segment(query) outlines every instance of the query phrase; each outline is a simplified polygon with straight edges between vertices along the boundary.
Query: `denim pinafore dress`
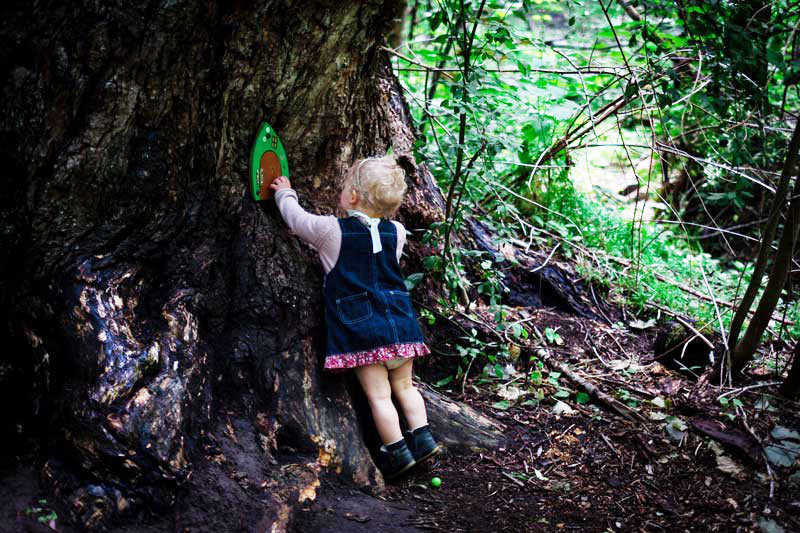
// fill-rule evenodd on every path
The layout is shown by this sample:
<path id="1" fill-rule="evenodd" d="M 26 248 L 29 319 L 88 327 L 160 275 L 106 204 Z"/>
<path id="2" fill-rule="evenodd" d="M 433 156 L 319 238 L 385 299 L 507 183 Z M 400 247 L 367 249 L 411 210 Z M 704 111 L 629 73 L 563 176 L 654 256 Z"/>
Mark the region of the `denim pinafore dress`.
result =
<path id="1" fill-rule="evenodd" d="M 327 333 L 325 370 L 341 370 L 386 361 L 427 355 L 430 351 L 425 343 L 396 258 L 397 235 L 395 225 L 383 218 L 378 226 L 382 250 L 376 253 L 372 252 L 372 238 L 366 224 L 356 217 L 338 218 L 342 236 L 340 251 L 336 265 L 326 274 L 323 287 Z"/>

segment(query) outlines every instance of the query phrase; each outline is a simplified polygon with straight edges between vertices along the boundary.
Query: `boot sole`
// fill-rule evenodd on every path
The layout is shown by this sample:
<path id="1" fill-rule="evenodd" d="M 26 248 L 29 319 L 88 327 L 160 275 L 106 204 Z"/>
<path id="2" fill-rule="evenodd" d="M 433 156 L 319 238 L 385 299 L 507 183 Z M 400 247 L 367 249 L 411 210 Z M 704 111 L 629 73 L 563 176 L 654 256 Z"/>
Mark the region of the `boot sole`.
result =
<path id="1" fill-rule="evenodd" d="M 425 461 L 438 454 L 442 451 L 443 447 L 441 444 L 437 444 L 433 449 L 426 454 L 420 457 L 415 459 L 416 463 L 419 464 Z"/>
<path id="2" fill-rule="evenodd" d="M 392 480 L 397 478 L 408 472 L 411 469 L 418 464 L 418 461 L 414 460 L 399 471 L 394 473 L 390 475 L 385 473 L 383 476 L 386 480 Z"/>

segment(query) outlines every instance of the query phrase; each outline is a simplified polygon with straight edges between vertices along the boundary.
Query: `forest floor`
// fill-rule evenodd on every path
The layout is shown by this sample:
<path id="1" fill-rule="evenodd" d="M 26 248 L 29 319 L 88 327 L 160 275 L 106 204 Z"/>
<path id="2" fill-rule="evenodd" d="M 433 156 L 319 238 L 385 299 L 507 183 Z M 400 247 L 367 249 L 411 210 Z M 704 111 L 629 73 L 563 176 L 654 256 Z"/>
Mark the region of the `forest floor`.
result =
<path id="1" fill-rule="evenodd" d="M 498 409 L 498 385 L 468 383 L 462 400 L 506 426 L 507 447 L 484 453 L 445 454 L 388 487 L 385 499 L 388 515 L 376 514 L 360 504 L 366 497 L 330 482 L 322 486 L 316 501 L 307 503 L 298 514 L 296 532 L 371 531 L 705 531 L 800 531 L 800 471 L 795 467 L 767 466 L 762 449 L 777 444 L 770 436 L 776 426 L 800 430 L 798 403 L 778 403 L 774 387 L 744 388 L 762 382 L 765 369 L 756 369 L 747 382 L 724 390 L 710 384 L 698 394 L 693 375 L 668 368 L 658 362 L 640 363 L 653 353 L 654 334 L 616 329 L 602 323 L 546 310 L 537 310 L 539 329 L 551 328 L 558 332 L 564 343 L 557 347 L 558 359 L 611 396 L 622 399 L 646 420 L 631 421 L 595 405 L 566 400 L 572 412 L 555 414 L 554 400 L 523 406 L 524 395 L 506 409 Z M 741 407 L 722 408 L 716 397 L 724 393 L 741 400 Z M 429 482 L 434 475 L 442 480 L 441 488 L 433 488 Z M 559 388 L 573 387 L 561 376 Z"/>
<path id="2" fill-rule="evenodd" d="M 420 531 L 763 531 L 800 531 L 800 475 L 794 455 L 786 468 L 766 462 L 764 449 L 795 445 L 791 431 L 800 429 L 800 410 L 797 403 L 777 401 L 774 386 L 755 386 L 773 380 L 758 366 L 738 388 L 698 387 L 692 374 L 648 361 L 653 351 L 653 329 L 636 332 L 545 309 L 531 310 L 540 329 L 556 330 L 562 342 L 547 347 L 555 358 L 608 394 L 624 402 L 638 414 L 635 421 L 587 401 L 575 401 L 580 389 L 564 377 L 545 372 L 539 401 L 531 401 L 532 388 L 526 373 L 497 379 L 476 377 L 467 381 L 463 397 L 460 383 L 444 391 L 505 425 L 506 447 L 486 452 L 444 453 L 400 480 L 387 485 L 386 492 L 376 498 L 324 476 L 315 498 L 300 505 L 291 523 L 295 532 Z M 216 464 L 198 468 L 190 489 L 169 514 L 126 525 L 121 531 L 259 531 L 259 499 L 242 490 L 236 473 Z M 0 532 L 52 531 L 41 518 L 51 511 L 60 518 L 54 523 L 57 531 L 75 531 L 61 520 L 69 511 L 50 501 L 38 484 L 39 471 L 31 465 L 0 473 Z M 721 405 L 717 397 L 724 393 L 739 404 Z M 443 480 L 440 489 L 430 486 L 433 475 Z M 560 389 L 563 405 L 554 397 Z"/>

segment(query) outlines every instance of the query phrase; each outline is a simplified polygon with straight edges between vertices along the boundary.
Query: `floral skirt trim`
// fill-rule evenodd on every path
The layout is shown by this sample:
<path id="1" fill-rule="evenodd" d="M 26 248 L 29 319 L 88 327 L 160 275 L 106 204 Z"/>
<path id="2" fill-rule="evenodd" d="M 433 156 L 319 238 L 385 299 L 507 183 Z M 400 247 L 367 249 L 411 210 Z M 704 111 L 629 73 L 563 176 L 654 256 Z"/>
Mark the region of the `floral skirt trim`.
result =
<path id="1" fill-rule="evenodd" d="M 402 343 L 383 346 L 369 350 L 354 352 L 329 355 L 326 358 L 324 368 L 327 370 L 345 370 L 351 368 L 369 365 L 379 362 L 400 359 L 408 359 L 421 356 L 428 355 L 430 350 L 425 343 Z"/>

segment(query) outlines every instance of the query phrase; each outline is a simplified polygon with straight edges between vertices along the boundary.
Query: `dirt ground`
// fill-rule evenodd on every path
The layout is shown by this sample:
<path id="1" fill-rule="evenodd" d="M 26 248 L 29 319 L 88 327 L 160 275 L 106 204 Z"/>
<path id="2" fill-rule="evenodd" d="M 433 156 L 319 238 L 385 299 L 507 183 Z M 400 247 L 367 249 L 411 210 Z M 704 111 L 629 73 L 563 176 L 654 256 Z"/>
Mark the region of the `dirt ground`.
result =
<path id="1" fill-rule="evenodd" d="M 633 410 L 637 418 L 627 419 L 598 402 L 580 398 L 581 387 L 543 367 L 541 383 L 532 381 L 529 370 L 500 377 L 477 373 L 463 384 L 454 382 L 442 387 L 443 391 L 498 420 L 506 427 L 507 446 L 490 452 L 446 453 L 417 468 L 376 498 L 324 475 L 315 498 L 300 505 L 289 524 L 294 532 L 509 531 L 800 531 L 800 472 L 797 459 L 787 467 L 768 463 L 763 450 L 776 444 L 775 429 L 800 430 L 800 404 L 778 399 L 771 370 L 764 365 L 754 368 L 746 381 L 733 387 L 699 386 L 693 373 L 649 361 L 655 334 L 650 328 L 638 332 L 545 310 L 534 311 L 537 327 L 555 331 L 561 340 L 544 343 L 543 347 L 577 374 Z M 241 482 L 242 469 L 257 477 L 256 447 L 246 456 L 253 465 L 206 465 L 197 469 L 188 488 L 169 514 L 135 518 L 114 531 L 261 531 L 269 521 L 264 490 Z M 41 490 L 38 480 L 41 469 L 28 463 L 0 471 L 0 532 L 52 531 L 45 518 L 51 510 L 58 518 L 51 524 L 59 531 L 77 531 L 64 523 L 68 512 Z M 443 480 L 440 489 L 430 486 L 433 475 Z M 243 442 L 247 430 L 243 420 L 238 439 Z M 719 402 L 720 395 L 739 404 Z M 220 440 L 221 449 L 231 444 Z M 430 375 L 437 369 L 422 369 Z"/>
<path id="2" fill-rule="evenodd" d="M 779 490 L 769 499 L 769 484 L 762 481 L 756 471 L 745 472 L 740 478 L 719 472 L 712 450 L 679 449 L 669 443 L 640 441 L 640 434 L 614 423 L 543 415 L 539 422 L 547 422 L 547 429 L 534 429 L 521 420 L 512 431 L 514 448 L 490 454 L 446 455 L 390 487 L 386 504 L 400 507 L 393 522 L 412 530 L 455 531 L 759 531 L 758 521 L 773 520 L 789 531 L 800 531 L 798 488 Z M 387 516 L 371 514 L 339 488 L 329 484 L 323 486 L 319 499 L 302 509 L 294 531 L 382 531 Z M 430 487 L 431 476 L 438 476 L 444 481 L 439 489 Z M 550 451 L 537 458 L 539 446 Z M 533 470 L 538 469 L 544 479 L 538 479 Z"/>

